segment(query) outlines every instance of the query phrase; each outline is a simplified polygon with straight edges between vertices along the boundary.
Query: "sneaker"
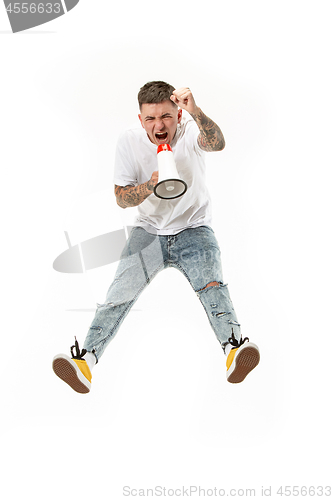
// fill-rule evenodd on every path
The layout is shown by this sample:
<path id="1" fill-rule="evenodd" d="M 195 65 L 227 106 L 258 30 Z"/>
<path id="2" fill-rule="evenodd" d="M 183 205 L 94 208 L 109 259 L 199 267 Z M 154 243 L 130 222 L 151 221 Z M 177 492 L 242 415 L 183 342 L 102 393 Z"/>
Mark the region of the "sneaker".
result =
<path id="1" fill-rule="evenodd" d="M 75 336 L 75 345 L 71 347 L 72 358 L 64 354 L 59 354 L 54 357 L 52 367 L 56 375 L 70 386 L 74 390 L 79 393 L 90 393 L 92 375 L 87 362 L 83 358 L 87 351 L 84 348 L 80 354 L 79 345 Z M 76 351 L 76 355 L 75 357 L 73 350 L 75 346 Z"/>
<path id="2" fill-rule="evenodd" d="M 229 343 L 233 346 L 228 354 L 226 363 L 227 369 L 227 381 L 231 383 L 239 383 L 243 381 L 250 371 L 251 371 L 258 365 L 260 358 L 259 349 L 255 343 L 250 343 L 248 337 L 238 340 L 234 336 L 233 330 L 232 333 L 232 337 L 228 339 Z"/>

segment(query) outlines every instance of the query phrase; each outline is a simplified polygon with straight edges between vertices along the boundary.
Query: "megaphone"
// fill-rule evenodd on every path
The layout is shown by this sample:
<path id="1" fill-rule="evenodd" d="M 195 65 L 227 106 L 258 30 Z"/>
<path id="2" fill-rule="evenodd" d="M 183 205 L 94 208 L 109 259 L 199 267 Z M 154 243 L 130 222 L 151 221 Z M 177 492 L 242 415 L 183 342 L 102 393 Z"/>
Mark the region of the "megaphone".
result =
<path id="1" fill-rule="evenodd" d="M 187 191 L 187 184 L 180 177 L 177 170 L 172 150 L 169 144 L 163 144 L 158 146 L 157 150 L 157 154 L 159 177 L 159 181 L 154 188 L 154 194 L 161 199 L 173 199 L 181 196 Z"/>

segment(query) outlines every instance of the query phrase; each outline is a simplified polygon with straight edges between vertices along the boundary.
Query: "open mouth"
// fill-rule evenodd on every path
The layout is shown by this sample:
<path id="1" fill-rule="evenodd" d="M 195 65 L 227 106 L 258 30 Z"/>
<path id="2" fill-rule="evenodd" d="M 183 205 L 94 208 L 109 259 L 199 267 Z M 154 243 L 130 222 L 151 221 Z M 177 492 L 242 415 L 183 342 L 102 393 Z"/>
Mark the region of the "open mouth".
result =
<path id="1" fill-rule="evenodd" d="M 168 136 L 168 133 L 166 132 L 164 133 L 156 133 L 155 136 L 157 140 L 162 142 L 166 140 Z"/>

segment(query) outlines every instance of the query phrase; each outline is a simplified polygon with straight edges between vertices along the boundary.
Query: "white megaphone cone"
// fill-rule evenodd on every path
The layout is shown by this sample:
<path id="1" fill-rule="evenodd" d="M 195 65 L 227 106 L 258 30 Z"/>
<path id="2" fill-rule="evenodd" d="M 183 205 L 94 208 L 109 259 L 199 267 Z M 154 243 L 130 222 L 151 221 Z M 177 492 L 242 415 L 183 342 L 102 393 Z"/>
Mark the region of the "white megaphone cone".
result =
<path id="1" fill-rule="evenodd" d="M 180 177 L 177 170 L 172 150 L 169 144 L 158 145 L 157 152 L 159 180 L 154 189 L 154 194 L 158 197 L 164 199 L 173 199 L 181 196 L 187 191 L 187 184 Z"/>

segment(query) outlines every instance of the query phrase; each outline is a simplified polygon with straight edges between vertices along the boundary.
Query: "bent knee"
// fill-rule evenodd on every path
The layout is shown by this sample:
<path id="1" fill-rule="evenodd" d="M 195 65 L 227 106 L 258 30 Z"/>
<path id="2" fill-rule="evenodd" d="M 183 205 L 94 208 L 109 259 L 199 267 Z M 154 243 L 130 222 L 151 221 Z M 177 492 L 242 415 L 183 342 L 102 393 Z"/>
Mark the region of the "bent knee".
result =
<path id="1" fill-rule="evenodd" d="M 208 283 L 205 287 L 198 291 L 204 290 L 210 287 L 215 286 L 219 286 L 220 284 L 219 282 L 215 281 Z"/>

